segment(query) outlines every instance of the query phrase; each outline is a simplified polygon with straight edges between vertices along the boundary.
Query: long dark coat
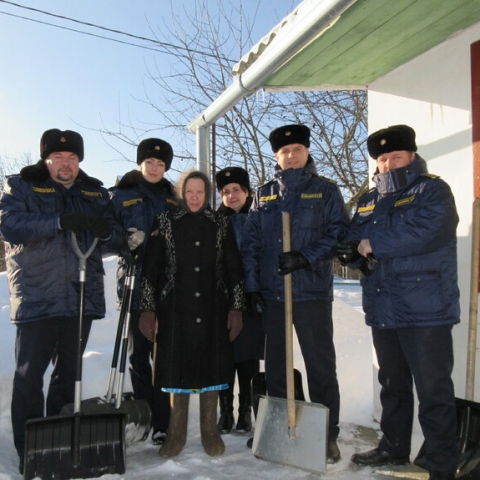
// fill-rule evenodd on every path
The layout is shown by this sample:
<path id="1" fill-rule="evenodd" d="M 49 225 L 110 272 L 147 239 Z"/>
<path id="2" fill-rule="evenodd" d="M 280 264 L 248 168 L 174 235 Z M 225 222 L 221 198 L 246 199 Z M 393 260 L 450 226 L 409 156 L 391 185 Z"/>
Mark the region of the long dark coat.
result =
<path id="1" fill-rule="evenodd" d="M 209 209 L 194 214 L 180 208 L 157 216 L 158 225 L 153 229 L 145 254 L 142 277 L 140 307 L 141 311 L 155 311 L 158 322 L 156 372 L 155 380 L 164 388 L 196 389 L 234 382 L 233 349 L 228 337 L 227 314 L 230 309 L 244 310 L 243 274 L 241 260 L 233 231 L 226 217 Z"/>
<path id="2" fill-rule="evenodd" d="M 233 343 L 234 347 L 234 355 L 235 363 L 251 360 L 264 360 L 265 336 L 261 321 L 255 319 L 245 312 L 243 316 L 243 329 Z M 242 209 L 237 213 L 232 209 L 226 206 L 222 203 L 217 211 L 228 217 L 232 225 L 237 243 L 240 249 L 244 226 L 246 221 L 249 209 L 252 203 L 252 197 L 248 197 L 246 202 Z"/>

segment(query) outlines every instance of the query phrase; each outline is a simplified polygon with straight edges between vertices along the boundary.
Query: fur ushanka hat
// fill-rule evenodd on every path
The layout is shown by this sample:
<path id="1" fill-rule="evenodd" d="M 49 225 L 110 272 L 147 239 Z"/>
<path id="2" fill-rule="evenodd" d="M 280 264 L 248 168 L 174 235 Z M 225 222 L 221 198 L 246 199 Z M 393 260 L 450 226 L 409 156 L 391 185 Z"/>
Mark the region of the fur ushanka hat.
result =
<path id="1" fill-rule="evenodd" d="M 50 153 L 65 151 L 74 153 L 79 157 L 79 161 L 82 161 L 84 157 L 84 145 L 82 136 L 77 132 L 69 130 L 62 131 L 57 128 L 46 130 L 43 134 L 40 141 L 40 151 L 41 159 L 44 160 L 49 157 Z"/>
<path id="2" fill-rule="evenodd" d="M 284 146 L 291 144 L 301 144 L 308 148 L 310 147 L 310 129 L 305 125 L 293 124 L 280 127 L 272 131 L 269 136 L 269 140 L 274 154 Z"/>
<path id="3" fill-rule="evenodd" d="M 165 164 L 165 171 L 168 171 L 171 165 L 174 156 L 172 147 L 169 143 L 163 140 L 156 138 L 151 138 L 143 140 L 138 146 L 137 149 L 137 164 L 140 165 L 145 159 L 150 158 L 154 158 L 163 161 Z"/>
<path id="4" fill-rule="evenodd" d="M 395 125 L 376 131 L 370 135 L 367 140 L 367 148 L 370 156 L 376 160 L 380 155 L 394 151 L 404 151 L 417 152 L 417 146 L 415 141 L 416 135 L 414 129 L 407 125 Z"/>

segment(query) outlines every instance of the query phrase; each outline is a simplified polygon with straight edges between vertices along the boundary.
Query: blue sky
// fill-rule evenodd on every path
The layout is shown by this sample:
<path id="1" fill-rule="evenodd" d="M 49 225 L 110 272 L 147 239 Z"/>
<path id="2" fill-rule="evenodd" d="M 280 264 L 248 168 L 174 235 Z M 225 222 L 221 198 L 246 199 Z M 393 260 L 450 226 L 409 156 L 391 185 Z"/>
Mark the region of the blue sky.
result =
<path id="1" fill-rule="evenodd" d="M 120 160 L 121 155 L 104 140 L 98 130 L 104 127 L 113 130 L 119 121 L 137 124 L 142 122 L 155 123 L 155 111 L 139 100 L 145 100 L 145 91 L 147 67 L 156 61 L 171 62 L 172 58 L 163 54 L 54 27 L 20 18 L 24 17 L 133 43 L 142 43 L 135 40 L 46 15 L 13 5 L 13 3 L 140 36 L 152 38 L 152 30 L 160 41 L 173 13 L 181 20 L 184 9 L 191 11 L 197 0 L 175 0 L 172 7 L 170 0 L 16 0 L 8 2 L 0 0 L 0 158 L 22 158 L 29 153 L 34 161 L 39 157 L 39 141 L 43 132 L 49 128 L 72 129 L 82 134 L 85 144 L 85 159 L 81 166 L 87 173 L 101 179 L 107 187 L 112 185 L 116 177 L 134 168 L 135 164 Z M 223 4 L 231 4 L 238 8 L 242 5 L 246 15 L 253 16 L 258 8 L 253 38 L 255 43 L 298 5 L 302 0 L 227 0 Z M 130 159 L 135 160 L 136 149 L 114 141 L 113 146 Z M 171 142 L 175 150 L 175 138 L 164 135 L 159 131 L 152 134 Z M 217 0 L 206 0 L 211 12 L 217 7 Z M 193 119 L 201 112 L 192 112 Z"/>

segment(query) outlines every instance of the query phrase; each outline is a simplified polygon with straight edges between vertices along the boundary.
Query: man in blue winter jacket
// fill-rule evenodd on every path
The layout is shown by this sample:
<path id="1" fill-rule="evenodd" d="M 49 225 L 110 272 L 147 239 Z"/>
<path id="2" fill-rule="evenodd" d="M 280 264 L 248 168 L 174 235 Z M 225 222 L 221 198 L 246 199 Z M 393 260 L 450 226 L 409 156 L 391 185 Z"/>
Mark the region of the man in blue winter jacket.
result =
<path id="1" fill-rule="evenodd" d="M 337 463 L 341 456 L 338 446 L 340 398 L 336 369 L 336 357 L 333 339 L 332 305 L 333 297 L 333 262 L 338 242 L 342 240 L 348 228 L 349 220 L 341 193 L 334 182 L 317 175 L 315 165 L 309 151 L 310 141 L 310 130 L 307 126 L 294 124 L 280 127 L 271 132 L 269 139 L 277 162 L 275 178 L 258 189 L 246 222 L 242 242 L 242 251 L 245 274 L 245 289 L 250 312 L 257 315 L 259 310 L 266 335 L 265 369 L 268 395 L 286 399 L 284 285 L 283 276 L 293 272 L 293 320 L 306 368 L 310 401 L 329 407 L 329 426 L 327 448 L 327 462 Z M 290 213 L 291 231 L 291 251 L 283 253 L 282 226 L 282 215 L 284 211 Z"/>
<path id="2" fill-rule="evenodd" d="M 102 253 L 115 252 L 120 245 L 121 227 L 116 223 L 108 192 L 99 180 L 89 176 L 78 167 L 84 156 L 83 138 L 76 131 L 51 129 L 42 134 L 40 145 L 41 160 L 37 164 L 24 167 L 19 174 L 8 177 L 0 201 L 0 233 L 5 242 L 7 274 L 11 303 L 11 319 L 17 328 L 15 348 L 16 366 L 13 384 L 11 411 L 14 441 L 20 460 L 20 472 L 24 471 L 25 425 L 27 420 L 45 416 L 45 401 L 43 391 L 43 377 L 51 361 L 53 366 L 46 402 L 46 416 L 58 415 L 64 406 L 74 402 L 75 381 L 80 303 L 79 292 L 79 261 L 72 247 L 71 231 L 75 232 L 81 251 L 86 252 L 96 237 L 100 240 L 87 261 L 82 353 L 86 346 L 92 322 L 105 316 L 105 308 Z"/>
<path id="3" fill-rule="evenodd" d="M 419 420 L 425 439 L 426 454 L 422 465 L 429 470 L 429 480 L 454 480 L 457 466 L 456 429 L 456 410 L 452 378 L 453 360 L 452 328 L 459 320 L 459 290 L 457 284 L 456 232 L 458 218 L 453 195 L 448 185 L 436 176 L 428 174 L 425 161 L 418 155 L 414 130 L 406 125 L 394 125 L 373 133 L 368 137 L 367 145 L 370 156 L 377 161 L 377 170 L 373 178 L 375 187 L 360 198 L 351 225 L 350 239 L 338 246 L 339 259 L 345 265 L 362 270 L 363 307 L 367 325 L 372 326 L 372 334 L 379 367 L 378 378 L 381 385 L 380 397 L 382 405 L 381 427 L 383 435 L 377 448 L 363 453 L 355 453 L 350 460 L 361 466 L 399 465 L 409 463 L 414 406 L 413 383 L 414 380 L 419 400 Z"/>

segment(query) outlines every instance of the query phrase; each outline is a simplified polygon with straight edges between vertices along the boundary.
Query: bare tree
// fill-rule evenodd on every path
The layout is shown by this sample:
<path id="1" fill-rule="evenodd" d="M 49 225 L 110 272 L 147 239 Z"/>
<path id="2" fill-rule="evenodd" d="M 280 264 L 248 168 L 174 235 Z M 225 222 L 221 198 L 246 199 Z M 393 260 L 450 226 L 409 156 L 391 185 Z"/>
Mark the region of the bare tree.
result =
<path id="1" fill-rule="evenodd" d="M 19 173 L 21 169 L 25 166 L 32 164 L 32 158 L 30 153 L 24 153 L 21 158 L 3 157 L 0 156 L 0 192 L 2 192 L 5 184 L 6 177 L 12 174 Z"/>
<path id="2" fill-rule="evenodd" d="M 343 90 L 341 91 L 302 92 L 295 92 L 278 98 L 270 113 L 272 117 L 277 119 L 280 123 L 288 121 L 307 124 L 312 130 L 311 145 L 310 149 L 316 163 L 319 173 L 337 181 L 351 209 L 354 206 L 358 198 L 368 187 L 368 158 L 366 152 L 367 124 L 367 99 L 366 92 L 353 90 Z"/>
<path id="3" fill-rule="evenodd" d="M 361 91 L 338 91 L 334 92 L 258 93 L 239 102 L 215 124 L 216 168 L 222 168 L 228 165 L 242 166 L 250 172 L 253 187 L 260 185 L 272 176 L 275 162 L 268 140 L 269 131 L 282 124 L 300 122 L 312 127 L 312 153 L 318 163 L 320 172 L 338 182 L 349 201 L 366 187 L 367 163 L 363 148 L 366 138 L 366 94 Z M 167 57 L 163 56 L 152 65 L 147 66 L 147 80 L 144 98 L 137 99 L 153 108 L 158 118 L 156 125 L 120 124 L 117 133 L 105 129 L 103 133 L 131 142 L 124 134 L 128 129 L 138 138 L 139 128 L 143 127 L 143 135 L 153 129 L 169 130 L 175 129 L 181 145 L 175 145 L 176 157 L 183 160 L 179 168 L 177 161 L 173 169 L 184 170 L 195 165 L 195 138 L 186 128 L 187 124 L 210 105 L 232 82 L 232 67 L 253 45 L 252 31 L 255 19 L 246 18 L 242 9 L 219 0 L 215 9 L 205 0 L 197 0 L 194 14 L 184 11 L 181 16 L 172 14 L 173 23 L 157 29 L 168 38 L 156 38 L 166 44 Z"/>

